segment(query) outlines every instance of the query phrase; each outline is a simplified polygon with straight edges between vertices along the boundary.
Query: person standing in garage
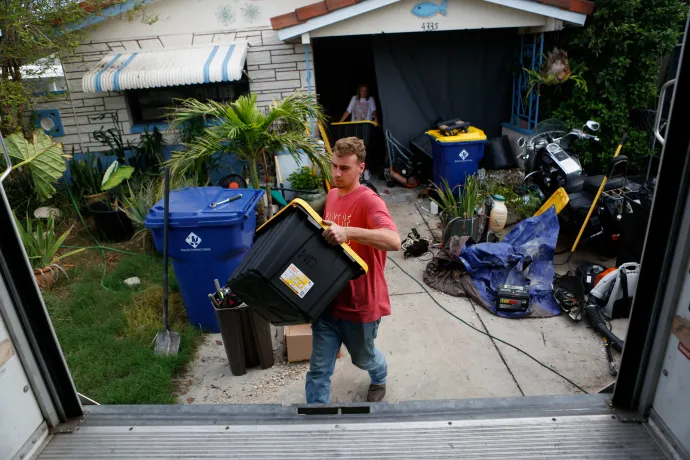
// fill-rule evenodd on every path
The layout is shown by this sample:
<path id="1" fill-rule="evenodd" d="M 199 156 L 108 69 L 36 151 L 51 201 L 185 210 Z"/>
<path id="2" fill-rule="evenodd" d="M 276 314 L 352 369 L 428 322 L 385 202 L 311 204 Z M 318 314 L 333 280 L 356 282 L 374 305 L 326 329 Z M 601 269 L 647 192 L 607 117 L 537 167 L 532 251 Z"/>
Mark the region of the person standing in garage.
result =
<path id="1" fill-rule="evenodd" d="M 351 121 L 373 121 L 377 127 L 378 125 L 378 119 L 375 99 L 369 95 L 369 85 L 363 84 L 358 87 L 356 95 L 352 97 L 347 109 L 344 113 L 339 122 L 344 122 L 350 115 L 352 116 Z"/>

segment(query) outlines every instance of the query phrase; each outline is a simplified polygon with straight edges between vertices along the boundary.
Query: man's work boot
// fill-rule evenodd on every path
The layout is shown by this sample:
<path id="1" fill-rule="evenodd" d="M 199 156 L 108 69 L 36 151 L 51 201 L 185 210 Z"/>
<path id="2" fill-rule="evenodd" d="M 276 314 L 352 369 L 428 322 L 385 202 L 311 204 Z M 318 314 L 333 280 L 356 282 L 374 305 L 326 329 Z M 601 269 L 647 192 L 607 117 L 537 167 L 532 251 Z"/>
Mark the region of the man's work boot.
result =
<path id="1" fill-rule="evenodd" d="M 370 384 L 367 395 L 367 402 L 379 402 L 383 400 L 385 396 L 386 392 L 386 384 Z"/>

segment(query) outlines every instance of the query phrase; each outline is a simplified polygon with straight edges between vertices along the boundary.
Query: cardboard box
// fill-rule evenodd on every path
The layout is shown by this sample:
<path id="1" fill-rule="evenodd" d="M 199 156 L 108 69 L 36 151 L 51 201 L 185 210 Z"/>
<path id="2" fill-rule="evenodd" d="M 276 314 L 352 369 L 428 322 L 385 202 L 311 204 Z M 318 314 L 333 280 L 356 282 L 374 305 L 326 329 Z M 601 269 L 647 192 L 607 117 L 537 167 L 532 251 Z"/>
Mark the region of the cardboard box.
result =
<path id="1" fill-rule="evenodd" d="M 295 362 L 309 360 L 312 349 L 312 337 L 311 324 L 303 324 L 305 325 L 285 326 L 284 330 L 288 359 L 289 362 Z"/>

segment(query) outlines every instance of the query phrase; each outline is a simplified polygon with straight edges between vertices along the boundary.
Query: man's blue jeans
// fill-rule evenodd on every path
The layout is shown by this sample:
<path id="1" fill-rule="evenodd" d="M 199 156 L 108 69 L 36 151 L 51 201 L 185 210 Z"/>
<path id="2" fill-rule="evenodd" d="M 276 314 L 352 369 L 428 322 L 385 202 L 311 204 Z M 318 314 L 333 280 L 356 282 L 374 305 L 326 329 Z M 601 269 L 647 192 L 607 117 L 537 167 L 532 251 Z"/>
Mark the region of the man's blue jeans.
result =
<path id="1" fill-rule="evenodd" d="M 330 403 L 330 395 L 331 377 L 334 371 L 337 355 L 343 342 L 351 356 L 352 363 L 361 369 L 368 371 L 372 384 L 385 384 L 387 376 L 387 364 L 384 356 L 375 346 L 374 341 L 377 336 L 380 320 L 369 323 L 359 324 L 333 317 L 330 313 L 326 312 L 319 317 L 312 325 L 313 342 L 310 363 L 310 370 L 307 374 L 305 390 L 307 403 Z"/>

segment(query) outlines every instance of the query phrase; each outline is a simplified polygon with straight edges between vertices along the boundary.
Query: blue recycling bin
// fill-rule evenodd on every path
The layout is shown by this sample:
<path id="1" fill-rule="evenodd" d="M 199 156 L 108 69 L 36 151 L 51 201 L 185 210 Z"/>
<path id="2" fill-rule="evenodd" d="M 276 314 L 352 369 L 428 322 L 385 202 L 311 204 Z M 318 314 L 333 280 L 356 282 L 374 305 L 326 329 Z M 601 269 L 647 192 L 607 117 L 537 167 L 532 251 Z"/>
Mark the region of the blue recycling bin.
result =
<path id="1" fill-rule="evenodd" d="M 169 233 L 168 237 L 169 253 L 190 324 L 214 332 L 220 332 L 213 307 L 208 298 L 208 294 L 215 291 L 214 278 L 224 284 L 252 246 L 256 223 L 255 209 L 264 192 L 250 189 L 226 189 L 217 187 L 193 187 L 174 191 L 170 193 Z M 148 213 L 145 224 L 152 232 L 156 249 L 163 252 L 163 231 L 164 205 L 161 199 Z"/>
<path id="2" fill-rule="evenodd" d="M 459 185 L 464 185 L 466 176 L 475 174 L 478 170 L 479 163 L 483 157 L 487 137 L 483 131 L 470 125 L 467 133 L 461 133 L 451 136 L 445 136 L 438 130 L 430 130 L 425 133 L 431 138 L 433 162 L 433 182 L 437 185 L 442 185 L 441 178 L 446 179 L 451 187 Z"/>

